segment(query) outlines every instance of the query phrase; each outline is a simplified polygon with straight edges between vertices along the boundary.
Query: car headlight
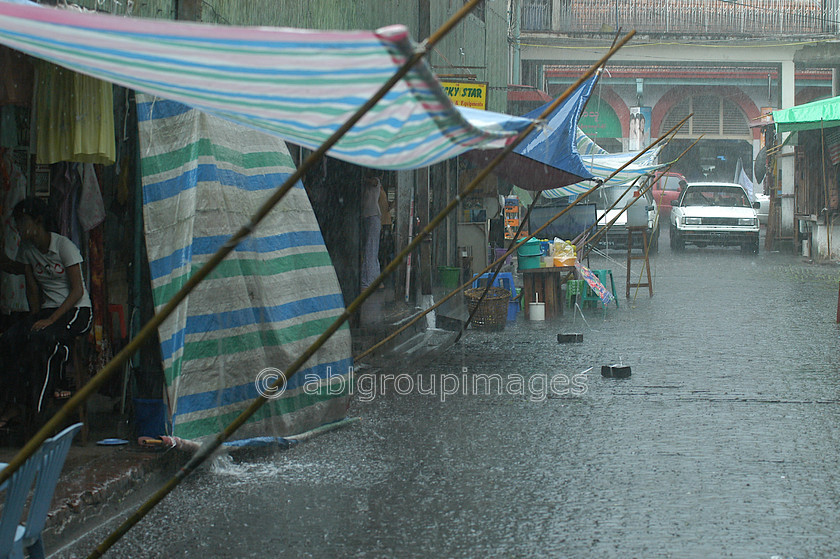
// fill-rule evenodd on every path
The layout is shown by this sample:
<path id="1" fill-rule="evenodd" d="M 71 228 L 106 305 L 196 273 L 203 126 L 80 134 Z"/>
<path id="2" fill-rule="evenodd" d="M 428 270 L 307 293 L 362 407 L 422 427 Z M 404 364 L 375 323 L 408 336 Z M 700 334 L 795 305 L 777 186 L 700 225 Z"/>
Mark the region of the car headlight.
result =
<path id="1" fill-rule="evenodd" d="M 755 226 L 756 224 L 756 218 L 739 218 L 738 221 L 738 225 L 741 226 Z"/>
<path id="2" fill-rule="evenodd" d="M 684 220 L 684 224 L 687 225 L 701 225 L 701 218 L 697 217 L 685 217 Z"/>

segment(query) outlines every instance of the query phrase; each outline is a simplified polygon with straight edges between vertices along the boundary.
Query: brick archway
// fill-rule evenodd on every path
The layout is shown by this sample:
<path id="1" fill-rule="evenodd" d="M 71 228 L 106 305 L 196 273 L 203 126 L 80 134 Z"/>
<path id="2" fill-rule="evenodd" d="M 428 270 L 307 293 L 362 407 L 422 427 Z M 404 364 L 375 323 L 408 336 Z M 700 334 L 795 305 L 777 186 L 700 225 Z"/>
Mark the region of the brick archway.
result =
<path id="1" fill-rule="evenodd" d="M 658 137 L 663 132 L 660 128 L 663 119 L 671 108 L 688 97 L 700 95 L 712 95 L 729 99 L 739 107 L 744 113 L 748 122 L 759 118 L 760 110 L 754 103 L 740 88 L 733 86 L 679 86 L 671 89 L 663 95 L 652 109 L 651 137 Z M 760 128 L 756 127 L 750 130 L 753 139 L 759 139 Z"/>
<path id="2" fill-rule="evenodd" d="M 626 138 L 629 134 L 629 120 L 630 112 L 628 107 L 621 97 L 608 86 L 602 86 L 597 83 L 592 93 L 597 95 L 611 107 L 615 113 L 620 123 L 622 131 L 622 137 Z"/>

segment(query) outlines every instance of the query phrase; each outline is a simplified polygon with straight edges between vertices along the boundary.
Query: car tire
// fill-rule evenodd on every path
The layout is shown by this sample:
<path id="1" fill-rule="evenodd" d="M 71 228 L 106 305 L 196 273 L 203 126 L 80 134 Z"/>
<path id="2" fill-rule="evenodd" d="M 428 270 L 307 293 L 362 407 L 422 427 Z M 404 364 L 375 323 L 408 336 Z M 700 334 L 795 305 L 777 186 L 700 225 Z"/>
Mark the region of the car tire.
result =
<path id="1" fill-rule="evenodd" d="M 755 237 L 754 239 L 751 239 L 744 243 L 742 247 L 743 252 L 750 254 L 757 255 L 759 252 L 759 238 Z"/>

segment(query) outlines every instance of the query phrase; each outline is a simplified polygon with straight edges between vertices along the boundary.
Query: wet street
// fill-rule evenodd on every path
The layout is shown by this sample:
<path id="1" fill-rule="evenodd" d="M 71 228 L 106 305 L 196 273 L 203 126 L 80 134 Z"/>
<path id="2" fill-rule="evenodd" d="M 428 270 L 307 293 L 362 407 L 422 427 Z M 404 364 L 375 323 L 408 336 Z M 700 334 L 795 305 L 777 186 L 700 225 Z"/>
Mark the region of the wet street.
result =
<path id="1" fill-rule="evenodd" d="M 434 361 L 405 366 L 362 381 L 350 412 L 362 421 L 286 451 L 233 460 L 223 458 L 189 479 L 106 555 L 110 557 L 617 557 L 677 557 L 811 558 L 840 556 L 840 475 L 840 380 L 836 315 L 839 268 L 805 263 L 801 257 L 766 252 L 750 257 L 736 249 L 690 248 L 672 255 L 664 231 L 654 266 L 655 296 L 624 297 L 623 253 L 612 253 L 616 261 L 592 258 L 591 267 L 614 270 L 621 308 L 584 309 L 584 318 L 569 311 L 553 322 L 516 322 L 500 333 L 474 331 Z M 58 553 L 55 557 L 83 557 L 115 526 L 112 522 Z M 600 366 L 619 362 L 632 367 L 630 379 L 602 378 Z M 582 332 L 583 344 L 557 344 L 559 332 Z M 476 374 L 501 384 L 473 384 Z"/>

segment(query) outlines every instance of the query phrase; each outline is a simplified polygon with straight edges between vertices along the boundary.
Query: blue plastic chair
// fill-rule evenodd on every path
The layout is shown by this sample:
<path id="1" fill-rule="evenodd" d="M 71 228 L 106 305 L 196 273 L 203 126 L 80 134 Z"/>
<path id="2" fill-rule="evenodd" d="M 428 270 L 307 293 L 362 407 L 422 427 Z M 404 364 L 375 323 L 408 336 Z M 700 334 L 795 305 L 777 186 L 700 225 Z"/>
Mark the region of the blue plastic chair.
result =
<path id="1" fill-rule="evenodd" d="M 5 482 L 0 486 L 0 490 L 6 490 L 6 497 L 0 521 L 0 558 L 23 559 L 23 538 L 25 530 L 20 524 L 25 504 L 42 459 L 42 449 L 39 449 Z M 5 468 L 8 464 L 0 462 L 0 468 Z"/>
<path id="2" fill-rule="evenodd" d="M 83 423 L 77 423 L 65 429 L 55 436 L 46 440 L 40 449 L 41 457 L 33 495 L 22 539 L 23 547 L 27 549 L 31 559 L 44 559 L 45 555 L 42 537 L 42 533 L 57 484 L 74 436 L 82 429 Z"/>
<path id="3" fill-rule="evenodd" d="M 497 276 L 493 284 L 493 287 L 501 287 L 511 292 L 511 299 L 515 298 L 517 295 L 517 291 L 514 282 L 512 273 L 508 272 L 500 272 Z M 479 276 L 474 274 L 472 287 L 476 288 L 486 286 L 493 273 L 488 272 Z"/>

